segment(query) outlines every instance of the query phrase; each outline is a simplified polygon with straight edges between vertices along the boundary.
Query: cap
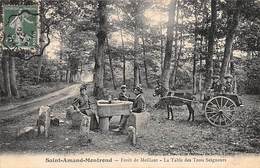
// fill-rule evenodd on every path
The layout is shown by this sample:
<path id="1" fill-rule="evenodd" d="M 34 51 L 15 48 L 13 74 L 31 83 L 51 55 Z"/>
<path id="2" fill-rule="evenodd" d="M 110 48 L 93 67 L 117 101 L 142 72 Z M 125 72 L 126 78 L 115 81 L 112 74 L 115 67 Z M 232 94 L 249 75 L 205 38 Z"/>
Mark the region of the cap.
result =
<path id="1" fill-rule="evenodd" d="M 234 77 L 230 74 L 226 74 L 225 77 L 226 78 L 232 78 Z"/>
<path id="2" fill-rule="evenodd" d="M 121 89 L 126 88 L 126 85 L 121 85 Z"/>
<path id="3" fill-rule="evenodd" d="M 142 93 L 143 93 L 143 90 L 141 85 L 139 85 L 135 87 L 135 89 Z"/>
<path id="4" fill-rule="evenodd" d="M 82 84 L 80 87 L 80 91 L 87 89 L 87 84 Z"/>

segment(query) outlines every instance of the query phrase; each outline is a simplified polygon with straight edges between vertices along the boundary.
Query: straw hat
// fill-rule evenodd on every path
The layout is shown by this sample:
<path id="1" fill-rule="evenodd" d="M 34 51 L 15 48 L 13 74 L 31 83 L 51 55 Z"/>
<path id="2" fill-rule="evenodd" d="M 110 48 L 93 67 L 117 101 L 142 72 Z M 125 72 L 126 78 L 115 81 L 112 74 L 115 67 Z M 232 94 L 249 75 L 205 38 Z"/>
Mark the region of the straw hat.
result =
<path id="1" fill-rule="evenodd" d="M 126 85 L 121 85 L 121 89 L 127 88 L 126 87 Z"/>

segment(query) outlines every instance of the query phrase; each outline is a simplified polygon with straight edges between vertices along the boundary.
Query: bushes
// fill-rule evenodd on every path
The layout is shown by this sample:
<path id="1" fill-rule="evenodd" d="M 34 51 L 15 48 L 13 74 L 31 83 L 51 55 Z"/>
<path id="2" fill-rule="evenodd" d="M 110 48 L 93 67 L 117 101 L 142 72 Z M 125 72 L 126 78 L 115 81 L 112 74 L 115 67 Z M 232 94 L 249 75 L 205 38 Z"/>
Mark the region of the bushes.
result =
<path id="1" fill-rule="evenodd" d="M 17 69 L 16 67 L 17 73 L 17 80 L 20 85 L 32 85 L 36 84 L 37 79 L 38 63 L 37 59 L 33 59 L 29 61 L 25 61 L 18 59 L 17 58 L 16 63 Z M 62 65 L 58 61 L 52 60 L 43 60 L 40 77 L 40 82 L 52 82 L 59 81 L 60 77 L 60 73 L 58 72 L 62 69 Z"/>
<path id="2" fill-rule="evenodd" d="M 247 78 L 245 84 L 246 93 L 253 94 L 260 94 L 260 62 L 260 57 L 258 58 L 259 57 L 248 60 L 246 62 L 245 71 L 248 73 L 246 74 Z"/>
<path id="3" fill-rule="evenodd" d="M 65 83 L 44 83 L 46 84 L 34 85 L 25 85 L 19 86 L 20 99 L 21 98 L 22 98 L 26 99 L 40 96 L 51 92 L 62 88 L 67 85 L 63 84 Z"/>

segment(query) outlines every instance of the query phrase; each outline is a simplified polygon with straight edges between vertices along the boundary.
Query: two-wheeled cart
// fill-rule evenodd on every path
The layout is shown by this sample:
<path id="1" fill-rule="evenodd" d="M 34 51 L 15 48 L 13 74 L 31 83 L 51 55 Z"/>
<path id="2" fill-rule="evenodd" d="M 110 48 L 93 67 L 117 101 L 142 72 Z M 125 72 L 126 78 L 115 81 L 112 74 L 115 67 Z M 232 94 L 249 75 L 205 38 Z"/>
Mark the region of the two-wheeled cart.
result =
<path id="1" fill-rule="evenodd" d="M 236 113 L 239 107 L 243 106 L 242 102 L 240 98 L 237 94 L 227 93 L 214 93 L 213 95 L 206 97 L 208 98 L 203 98 L 203 100 L 197 100 L 193 99 L 193 100 L 188 99 L 174 95 L 175 96 L 170 96 L 162 97 L 162 99 L 170 104 L 173 104 L 169 102 L 177 101 L 186 102 L 197 103 L 201 103 L 202 105 L 202 109 L 200 109 L 200 111 L 204 111 L 205 116 L 208 121 L 213 125 L 219 127 L 223 127 L 230 126 L 236 119 Z"/>

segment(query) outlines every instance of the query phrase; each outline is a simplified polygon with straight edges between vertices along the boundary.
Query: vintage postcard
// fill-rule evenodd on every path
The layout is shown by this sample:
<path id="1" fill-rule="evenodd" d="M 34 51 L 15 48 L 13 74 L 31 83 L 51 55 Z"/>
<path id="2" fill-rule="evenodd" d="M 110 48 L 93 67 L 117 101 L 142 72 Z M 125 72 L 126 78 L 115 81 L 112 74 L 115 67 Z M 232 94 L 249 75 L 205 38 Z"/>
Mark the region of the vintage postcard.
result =
<path id="1" fill-rule="evenodd" d="M 208 168 L 259 168 L 260 160 L 260 0 L 78 0 L 0 0 L 0 7 L 0 158 L 0 168 L 26 168 L 131 167 Z"/>

